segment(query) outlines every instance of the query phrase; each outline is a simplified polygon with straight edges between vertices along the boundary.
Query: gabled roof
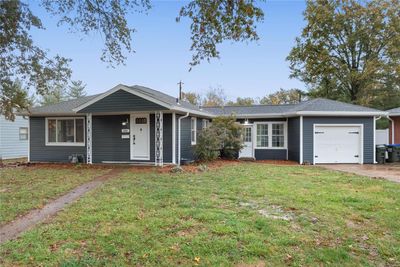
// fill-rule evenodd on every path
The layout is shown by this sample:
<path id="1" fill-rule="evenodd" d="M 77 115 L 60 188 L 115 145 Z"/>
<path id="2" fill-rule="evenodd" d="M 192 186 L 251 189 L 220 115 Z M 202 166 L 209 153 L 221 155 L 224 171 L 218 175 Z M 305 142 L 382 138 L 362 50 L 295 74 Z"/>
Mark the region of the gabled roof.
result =
<path id="1" fill-rule="evenodd" d="M 375 109 L 326 99 L 318 98 L 296 104 L 272 105 L 233 106 L 215 107 L 208 107 L 200 108 L 180 99 L 178 102 L 176 98 L 150 88 L 137 85 L 132 86 L 128 86 L 120 84 L 102 94 L 94 95 L 72 100 L 66 101 L 53 105 L 38 107 L 31 109 L 30 114 L 23 115 L 60 115 L 65 116 L 79 114 L 81 110 L 114 93 L 119 90 L 123 90 L 160 105 L 170 110 L 180 112 L 188 113 L 201 116 L 212 117 L 220 115 L 229 115 L 234 114 L 239 118 L 285 117 L 306 115 L 313 116 L 381 116 L 389 114 Z M 399 108 L 390 111 L 397 112 Z"/>
<path id="2" fill-rule="evenodd" d="M 37 115 L 41 115 L 41 114 L 45 115 L 49 114 L 64 115 L 69 115 L 74 114 L 76 113 L 72 110 L 79 106 L 89 101 L 90 101 L 101 94 L 96 94 L 98 95 L 94 95 L 83 97 L 76 99 L 65 101 L 55 104 L 37 107 L 30 109 L 30 114 Z"/>
<path id="3" fill-rule="evenodd" d="M 394 108 L 386 111 L 389 113 L 389 116 L 400 116 L 400 107 L 396 108 Z"/>
<path id="4" fill-rule="evenodd" d="M 177 101 L 177 99 L 161 92 L 145 87 L 136 85 L 132 86 L 128 86 L 120 84 L 102 94 L 100 94 L 84 97 L 77 99 L 61 102 L 57 104 L 33 108 L 30 111 L 30 115 L 73 115 L 79 113 L 80 110 L 98 101 L 119 90 L 123 90 L 158 104 L 166 108 L 171 110 L 194 114 L 202 116 L 212 117 L 214 115 L 195 106 L 185 101 L 181 100 Z"/>
<path id="5" fill-rule="evenodd" d="M 328 116 L 375 116 L 386 115 L 387 113 L 382 111 L 366 107 L 341 102 L 322 98 L 317 98 L 296 104 L 270 105 L 235 106 L 213 107 L 204 107 L 204 109 L 217 115 L 227 115 L 234 114 L 238 117 L 241 118 L 274 117 L 282 117 L 306 115 L 312 115 L 319 116 L 323 115 Z"/>

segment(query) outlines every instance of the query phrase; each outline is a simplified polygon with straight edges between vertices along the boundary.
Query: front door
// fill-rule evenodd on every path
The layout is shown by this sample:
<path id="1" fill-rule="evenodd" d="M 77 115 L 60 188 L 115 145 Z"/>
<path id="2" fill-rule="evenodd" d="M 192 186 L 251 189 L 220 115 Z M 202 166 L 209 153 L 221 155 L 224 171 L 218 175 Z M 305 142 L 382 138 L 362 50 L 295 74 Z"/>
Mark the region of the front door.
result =
<path id="1" fill-rule="evenodd" d="M 239 153 L 239 158 L 252 158 L 254 157 L 253 152 L 253 141 L 252 126 L 244 126 L 243 131 L 243 137 L 242 135 L 244 147 L 242 149 Z"/>
<path id="2" fill-rule="evenodd" d="M 131 114 L 130 121 L 130 130 L 131 134 L 130 138 L 131 144 L 131 160 L 150 160 L 150 132 L 149 127 L 150 123 L 148 114 Z"/>

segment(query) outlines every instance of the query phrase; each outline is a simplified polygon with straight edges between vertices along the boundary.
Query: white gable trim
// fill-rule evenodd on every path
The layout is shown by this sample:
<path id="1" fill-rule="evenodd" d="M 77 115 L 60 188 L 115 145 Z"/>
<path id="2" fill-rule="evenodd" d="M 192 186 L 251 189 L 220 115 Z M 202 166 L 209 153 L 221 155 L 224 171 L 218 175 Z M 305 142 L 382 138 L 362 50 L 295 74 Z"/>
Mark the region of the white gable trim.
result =
<path id="1" fill-rule="evenodd" d="M 120 84 L 119 84 L 106 92 L 91 100 L 73 109 L 74 112 L 78 112 L 83 109 L 91 105 L 120 90 L 123 90 L 127 92 L 157 104 L 164 107 L 170 110 L 172 106 L 167 103 L 164 102 L 147 95 L 139 92 L 124 85 Z"/>

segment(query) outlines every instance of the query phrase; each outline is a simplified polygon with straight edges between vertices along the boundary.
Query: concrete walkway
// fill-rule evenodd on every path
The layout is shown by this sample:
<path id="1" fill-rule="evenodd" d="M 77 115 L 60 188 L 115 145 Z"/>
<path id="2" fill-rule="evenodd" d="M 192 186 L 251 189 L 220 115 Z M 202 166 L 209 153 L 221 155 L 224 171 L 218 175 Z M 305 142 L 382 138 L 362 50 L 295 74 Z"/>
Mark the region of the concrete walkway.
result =
<path id="1" fill-rule="evenodd" d="M 28 214 L 0 227 L 0 244 L 17 237 L 22 233 L 30 229 L 37 224 L 45 220 L 54 215 L 61 210 L 66 206 L 72 202 L 78 199 L 86 193 L 96 188 L 107 180 L 107 179 L 112 178 L 119 174 L 124 169 L 116 168 L 103 175 L 97 177 L 93 180 L 77 187 L 68 193 L 51 202 L 40 209 L 31 210 Z"/>
<path id="2" fill-rule="evenodd" d="M 340 171 L 347 172 L 369 177 L 376 178 L 381 178 L 389 180 L 395 182 L 400 183 L 400 164 L 367 164 L 363 165 L 355 164 L 329 164 L 324 165 L 318 165 L 328 169 Z"/>

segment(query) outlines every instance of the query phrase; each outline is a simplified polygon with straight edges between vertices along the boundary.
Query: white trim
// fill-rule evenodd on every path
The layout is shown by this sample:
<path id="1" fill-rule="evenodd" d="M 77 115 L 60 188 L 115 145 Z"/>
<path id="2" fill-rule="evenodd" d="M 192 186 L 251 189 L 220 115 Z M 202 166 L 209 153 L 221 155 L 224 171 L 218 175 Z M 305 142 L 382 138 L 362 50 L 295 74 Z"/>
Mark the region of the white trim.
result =
<path id="1" fill-rule="evenodd" d="M 176 114 L 174 111 L 172 114 L 172 163 L 175 164 L 176 164 Z"/>
<path id="2" fill-rule="evenodd" d="M 191 122 L 190 133 L 191 141 L 191 145 L 196 145 L 197 141 L 197 117 L 191 117 Z M 192 140 L 192 135 L 193 129 L 194 131 L 194 140 Z M 194 129 L 192 127 L 192 123 L 194 120 Z"/>
<path id="3" fill-rule="evenodd" d="M 31 132 L 30 117 L 28 117 L 28 162 L 30 162 L 31 144 L 30 146 Z"/>
<path id="4" fill-rule="evenodd" d="M 74 117 L 46 117 L 45 120 L 45 146 L 85 146 L 85 141 L 86 137 L 85 126 L 86 125 L 84 116 L 78 116 Z M 74 140 L 76 140 L 76 133 L 75 120 L 78 119 L 82 119 L 83 121 L 83 128 L 84 126 L 83 135 L 83 142 L 78 142 L 80 143 L 74 142 L 75 143 L 69 142 L 49 142 L 48 139 L 48 120 L 56 120 L 56 136 L 58 135 L 57 130 L 58 125 L 57 120 L 71 120 L 73 119 L 74 121 Z"/>
<path id="5" fill-rule="evenodd" d="M 382 112 L 378 111 L 374 112 L 364 112 L 360 111 L 356 112 L 342 111 L 299 111 L 294 113 L 294 114 L 299 115 L 303 115 L 322 116 L 342 116 L 340 115 L 347 116 L 378 116 L 387 114 L 387 112 Z"/>
<path id="6" fill-rule="evenodd" d="M 150 123 L 151 125 L 149 113 L 133 113 L 135 114 L 130 114 L 130 123 L 129 121 L 130 128 L 129 126 L 130 132 L 130 137 L 129 141 L 130 151 L 130 159 L 133 160 L 150 160 L 150 141 L 151 143 L 150 136 Z M 138 116 L 147 118 L 147 124 L 148 130 L 147 128 L 148 136 L 148 157 L 144 158 L 137 158 L 133 157 L 132 143 L 133 137 L 133 118 L 138 117 Z"/>
<path id="7" fill-rule="evenodd" d="M 304 158 L 303 151 L 303 116 L 300 116 L 300 135 L 299 133 L 300 137 L 300 148 L 299 163 L 302 164 L 303 164 L 303 156 Z"/>
<path id="8" fill-rule="evenodd" d="M 276 150 L 287 149 L 287 139 L 288 141 L 287 132 L 287 121 L 264 121 L 260 122 L 254 122 L 255 128 L 254 133 L 255 131 L 255 137 L 254 142 L 255 144 L 254 149 L 272 150 Z M 272 124 L 283 124 L 284 126 L 284 146 L 282 147 L 273 147 L 272 144 Z M 261 124 L 268 125 L 268 147 L 258 147 L 257 144 L 257 125 L 258 125 Z"/>
<path id="9" fill-rule="evenodd" d="M 377 164 L 376 157 L 376 119 L 377 121 L 376 117 L 373 117 L 373 160 L 374 164 Z"/>
<path id="10" fill-rule="evenodd" d="M 318 126 L 325 127 L 344 127 L 348 126 L 353 127 L 360 127 L 360 151 L 359 164 L 364 164 L 364 124 L 348 124 L 344 123 L 342 124 L 313 124 L 313 151 L 312 156 L 313 160 L 312 161 L 313 165 L 315 165 L 315 127 L 320 127 Z M 375 150 L 375 145 L 374 147 L 374 152 Z"/>
<path id="11" fill-rule="evenodd" d="M 91 113 L 87 113 L 86 116 L 86 163 L 88 164 L 92 164 L 93 160 L 93 117 Z"/>

